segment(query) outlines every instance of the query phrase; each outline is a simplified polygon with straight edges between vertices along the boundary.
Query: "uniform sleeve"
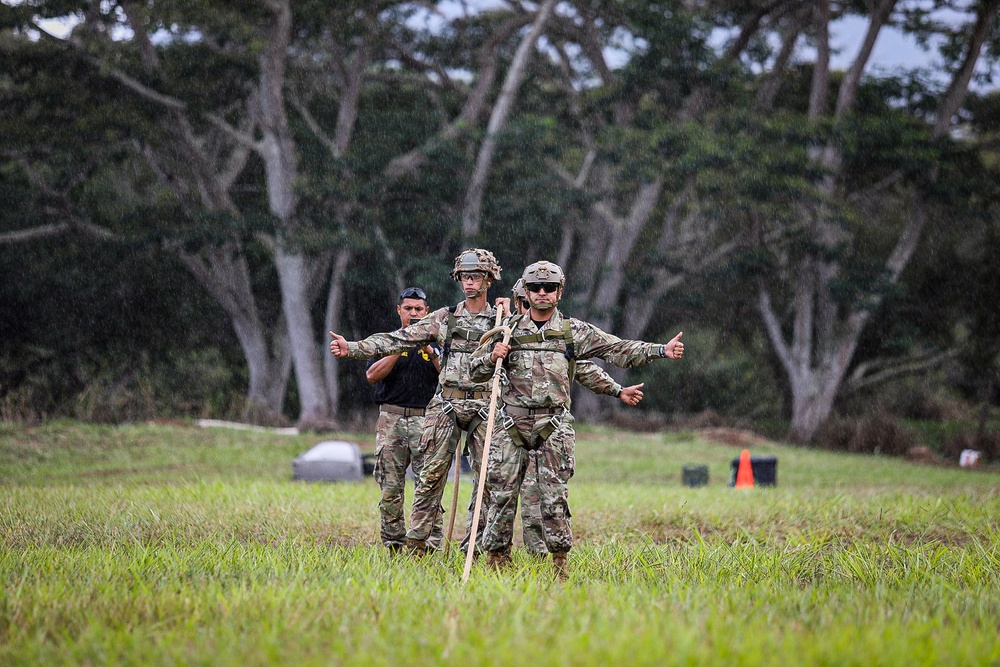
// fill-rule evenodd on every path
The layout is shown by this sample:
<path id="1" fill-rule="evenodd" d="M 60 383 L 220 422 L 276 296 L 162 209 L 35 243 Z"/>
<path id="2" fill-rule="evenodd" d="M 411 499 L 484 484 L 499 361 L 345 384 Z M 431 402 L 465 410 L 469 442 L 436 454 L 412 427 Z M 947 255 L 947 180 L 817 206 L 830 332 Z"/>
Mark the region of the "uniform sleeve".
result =
<path id="1" fill-rule="evenodd" d="M 615 381 L 612 377 L 601 368 L 594 363 L 589 361 L 579 361 L 576 365 L 576 371 L 575 380 L 582 386 L 597 394 L 609 395 L 615 397 L 619 396 L 622 390 L 622 386 Z"/>
<path id="2" fill-rule="evenodd" d="M 473 354 L 469 364 L 469 370 L 470 380 L 475 383 L 481 383 L 489 381 L 492 377 L 495 371 L 495 363 L 491 359 L 492 352 L 496 343 L 501 342 L 503 338 L 501 334 L 496 334 L 491 341 L 479 346 Z M 511 321 L 502 322 L 510 327 Z"/>
<path id="3" fill-rule="evenodd" d="M 363 340 L 348 343 L 348 359 L 373 359 L 382 357 L 392 354 L 398 354 L 411 349 L 418 345 L 423 345 L 437 341 L 446 328 L 448 311 L 446 307 L 428 315 L 410 326 L 390 332 L 374 334 Z"/>
<path id="4" fill-rule="evenodd" d="M 660 345 L 646 342 L 622 339 L 607 333 L 592 324 L 571 318 L 571 324 L 577 359 L 599 358 L 621 368 L 631 368 L 644 365 L 655 359 L 660 358 Z"/>

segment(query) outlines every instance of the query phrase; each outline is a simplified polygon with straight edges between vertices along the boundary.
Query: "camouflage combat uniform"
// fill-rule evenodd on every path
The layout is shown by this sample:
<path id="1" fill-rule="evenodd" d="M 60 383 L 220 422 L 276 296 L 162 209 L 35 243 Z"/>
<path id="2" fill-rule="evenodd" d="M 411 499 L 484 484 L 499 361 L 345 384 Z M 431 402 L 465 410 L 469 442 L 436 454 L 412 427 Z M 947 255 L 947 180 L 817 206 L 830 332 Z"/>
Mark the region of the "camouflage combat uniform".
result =
<path id="1" fill-rule="evenodd" d="M 512 348 L 505 361 L 507 379 L 501 398 L 505 405 L 494 428 L 487 472 L 491 495 L 484 538 L 481 544 L 489 552 L 503 552 L 510 548 L 517 498 L 526 471 L 530 451 L 535 450 L 538 485 L 545 545 L 552 554 L 565 554 L 572 546 L 567 485 L 575 470 L 575 435 L 572 416 L 568 410 L 570 398 L 570 369 L 577 359 L 600 358 L 622 367 L 635 367 L 661 357 L 662 345 L 620 339 L 580 320 L 565 318 L 555 309 L 551 317 L 539 330 L 528 316 L 511 316 L 506 323 L 513 327 Z M 486 345 L 473 358 L 470 371 L 473 381 L 489 381 L 495 367 L 490 358 L 492 345 Z M 519 338 L 542 338 L 540 341 L 518 342 Z"/>
<path id="2" fill-rule="evenodd" d="M 441 500 L 462 431 L 468 431 L 468 453 L 474 477 L 477 481 L 485 434 L 485 418 L 488 410 L 490 381 L 470 382 L 468 369 L 472 353 L 478 346 L 480 336 L 495 326 L 496 310 L 490 305 L 478 313 L 468 313 L 463 302 L 453 307 L 436 310 L 410 326 L 392 332 L 375 334 L 361 341 L 348 343 L 349 359 L 377 358 L 410 349 L 415 345 L 438 342 L 444 350 L 438 390 L 427 407 L 418 454 L 423 457 L 423 467 L 417 480 L 407 539 L 427 541 L 435 524 L 441 517 Z M 481 542 L 486 516 L 481 516 L 477 542 Z M 475 499 L 476 481 L 473 486 L 471 509 Z M 466 523 L 470 528 L 472 516 L 470 511 Z M 490 497 L 488 488 L 483 498 Z"/>
<path id="3" fill-rule="evenodd" d="M 424 410 L 420 408 L 414 415 L 397 414 L 384 410 L 380 411 L 376 428 L 375 471 L 374 476 L 381 490 L 379 506 L 380 514 L 380 536 L 383 543 L 391 548 L 399 548 L 405 545 L 406 530 L 404 512 L 404 494 L 407 466 L 411 467 L 414 475 L 418 479 L 425 460 L 419 449 L 425 419 Z M 428 547 L 440 548 L 442 541 L 442 521 L 439 513 L 428 540 Z"/>
<path id="4" fill-rule="evenodd" d="M 528 452 L 527 467 L 520 491 L 520 500 L 523 541 L 525 549 L 531 554 L 542 555 L 547 554 L 542 524 L 541 499 L 536 449 Z M 616 397 L 621 394 L 622 386 L 596 364 L 588 361 L 582 361 L 576 364 L 575 382 L 595 393 Z"/>

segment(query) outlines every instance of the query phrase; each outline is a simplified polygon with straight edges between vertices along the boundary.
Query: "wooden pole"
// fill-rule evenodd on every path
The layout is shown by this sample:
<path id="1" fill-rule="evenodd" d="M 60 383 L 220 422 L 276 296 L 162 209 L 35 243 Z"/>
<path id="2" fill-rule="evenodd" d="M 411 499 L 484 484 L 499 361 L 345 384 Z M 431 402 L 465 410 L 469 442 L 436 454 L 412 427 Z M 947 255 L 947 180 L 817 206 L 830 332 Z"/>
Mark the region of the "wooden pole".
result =
<path id="1" fill-rule="evenodd" d="M 468 581 L 475 552 L 479 518 L 481 513 L 489 457 L 489 453 L 496 414 L 496 406 L 500 390 L 499 388 L 503 359 L 497 359 L 493 376 L 485 438 L 479 471 L 479 476 L 476 499 L 470 530 L 467 554 L 462 579 L 463 583 Z M 503 313 L 498 310 L 497 319 L 497 326 L 484 334 L 481 338 L 481 343 L 485 343 L 497 333 L 503 332 L 503 343 L 508 344 L 512 333 L 509 327 L 499 325 Z"/>
<path id="2" fill-rule="evenodd" d="M 455 467 L 452 499 L 450 513 L 447 530 L 445 537 L 444 554 L 448 555 L 453 533 L 458 503 L 459 495 L 462 450 L 461 441 L 456 446 L 456 454 L 454 462 Z"/>

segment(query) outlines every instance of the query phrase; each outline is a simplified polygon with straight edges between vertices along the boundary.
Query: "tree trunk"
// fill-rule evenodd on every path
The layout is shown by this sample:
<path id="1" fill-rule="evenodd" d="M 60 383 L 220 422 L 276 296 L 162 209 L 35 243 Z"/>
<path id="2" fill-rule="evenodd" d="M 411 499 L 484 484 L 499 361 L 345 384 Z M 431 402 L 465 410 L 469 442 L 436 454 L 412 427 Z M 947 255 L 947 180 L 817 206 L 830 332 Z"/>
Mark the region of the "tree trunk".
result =
<path id="1" fill-rule="evenodd" d="M 662 180 L 642 185 L 626 218 L 616 216 L 608 208 L 606 203 L 596 203 L 592 214 L 603 221 L 610 231 L 610 244 L 604 248 L 604 267 L 594 297 L 590 300 L 587 319 L 596 326 L 608 332 L 612 331 L 614 319 L 624 283 L 626 264 L 633 251 L 639 234 L 650 218 L 662 188 Z M 605 412 L 605 406 L 592 392 L 581 392 L 573 407 L 574 416 L 584 420 L 598 420 Z"/>
<path id="2" fill-rule="evenodd" d="M 343 288 L 344 276 L 351 257 L 350 249 L 340 249 L 336 256 L 331 274 L 324 325 L 325 331 L 341 332 L 340 318 L 343 302 Z M 324 362 L 324 376 L 327 394 L 330 401 L 330 414 L 335 418 L 339 413 L 339 395 L 338 360 L 329 351 L 326 345 L 326 336 L 321 347 L 321 352 Z"/>
<path id="3" fill-rule="evenodd" d="M 281 413 L 290 369 L 290 358 L 286 328 L 282 325 L 276 326 L 273 336 L 273 354 L 268 342 L 267 331 L 259 315 L 245 258 L 237 245 L 206 249 L 207 260 L 178 250 L 177 255 L 188 269 L 229 316 L 246 361 L 249 375 L 245 416 L 253 421 L 277 421 Z"/>
<path id="4" fill-rule="evenodd" d="M 282 305 L 288 327 L 300 404 L 299 426 L 303 428 L 322 428 L 329 422 L 331 414 L 318 352 L 319 346 L 316 341 L 310 310 L 311 304 L 309 283 L 311 274 L 306 257 L 300 253 L 290 252 L 279 246 L 273 255 L 281 286 Z"/>
<path id="5" fill-rule="evenodd" d="M 807 369 L 802 369 L 803 373 L 791 381 L 792 397 L 792 416 L 789 437 L 793 442 L 811 442 L 822 425 L 826 422 L 832 410 L 836 392 L 834 383 L 820 374 L 813 374 Z"/>
<path id="6" fill-rule="evenodd" d="M 289 0 L 275 0 L 269 4 L 276 15 L 269 31 L 267 44 L 260 57 L 260 78 L 255 107 L 261 139 L 254 145 L 264 164 L 268 203 L 271 213 L 279 220 L 280 230 L 271 247 L 278 276 L 282 306 L 287 326 L 300 403 L 299 426 L 303 428 L 324 428 L 330 422 L 330 403 L 326 391 L 311 314 L 312 299 L 318 292 L 312 282 L 315 278 L 311 258 L 300 249 L 289 247 L 288 241 L 298 230 L 295 182 L 298 172 L 298 160 L 286 110 L 284 95 L 288 50 L 291 39 L 292 15 Z"/>
<path id="7" fill-rule="evenodd" d="M 544 4 L 540 7 L 530 30 L 518 47 L 499 97 L 489 120 L 485 137 L 479 151 L 475 168 L 467 192 L 463 211 L 462 236 L 467 245 L 479 234 L 482 205 L 487 179 L 491 168 L 496 146 L 496 137 L 504 129 L 529 60 L 530 53 L 542 32 L 555 4 L 555 0 L 545 0 Z"/>
<path id="8" fill-rule="evenodd" d="M 795 273 L 795 294 L 792 304 L 793 316 L 791 342 L 787 343 L 770 301 L 770 293 L 761 285 L 758 304 L 770 340 L 789 378 L 792 395 L 792 412 L 789 438 L 799 442 L 811 442 L 829 416 L 865 325 L 882 300 L 881 296 L 871 295 L 864 305 L 851 308 L 846 315 L 840 315 L 829 286 L 839 273 L 839 264 L 821 256 L 802 258 Z M 1000 5 L 1000 0 L 990 0 L 981 4 L 966 52 L 937 108 L 933 134 L 938 138 L 946 134 L 951 119 L 965 99 L 972 73 Z M 881 0 L 876 6 L 864 41 L 854 62 L 842 82 L 834 112 L 834 121 L 841 119 L 855 103 L 861 78 L 880 30 L 886 25 L 897 0 Z M 928 217 L 928 205 L 922 191 L 917 191 L 910 217 L 885 264 L 888 280 L 897 282 L 915 251 Z M 838 196 L 842 160 L 838 149 L 831 143 L 817 158 L 828 173 L 820 189 L 832 200 Z M 842 229 L 830 219 L 829 211 L 821 208 L 812 226 L 815 241 L 820 248 L 833 248 L 844 241 Z M 809 115 L 814 119 L 822 104 L 814 101 Z M 827 72 L 815 71 L 816 80 L 826 81 Z M 938 177 L 935 166 L 927 178 L 932 182 Z M 820 20 L 828 20 L 828 14 L 820 12 Z"/>

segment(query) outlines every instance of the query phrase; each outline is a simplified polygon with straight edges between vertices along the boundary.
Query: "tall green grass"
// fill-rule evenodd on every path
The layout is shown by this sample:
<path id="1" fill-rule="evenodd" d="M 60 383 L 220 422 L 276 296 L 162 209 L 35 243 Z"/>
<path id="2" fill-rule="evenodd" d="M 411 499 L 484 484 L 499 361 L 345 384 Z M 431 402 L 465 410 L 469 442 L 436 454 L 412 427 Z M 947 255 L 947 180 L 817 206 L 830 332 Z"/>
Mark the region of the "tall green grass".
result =
<path id="1" fill-rule="evenodd" d="M 638 435 L 603 429 L 581 429 L 570 495 L 577 546 L 571 553 L 569 582 L 556 582 L 549 566 L 516 549 L 513 569 L 496 575 L 477 562 L 469 583 L 460 584 L 461 553 L 436 554 L 419 561 L 391 556 L 377 544 L 377 486 L 370 480 L 357 484 L 308 484 L 291 481 L 291 460 L 317 439 L 161 426 L 98 427 L 66 422 L 30 429 L 0 424 L 0 664 L 408 665 L 527 664 L 579 665 L 664 664 L 982 665 L 999 663 L 1000 474 L 764 445 L 752 451 L 779 457 L 777 488 L 736 491 L 725 486 L 736 448 L 704 442 L 697 434 Z M 679 483 L 683 463 L 704 463 L 711 469 L 710 485 L 692 490 Z M 340 434 L 366 445 L 371 436 Z"/>

